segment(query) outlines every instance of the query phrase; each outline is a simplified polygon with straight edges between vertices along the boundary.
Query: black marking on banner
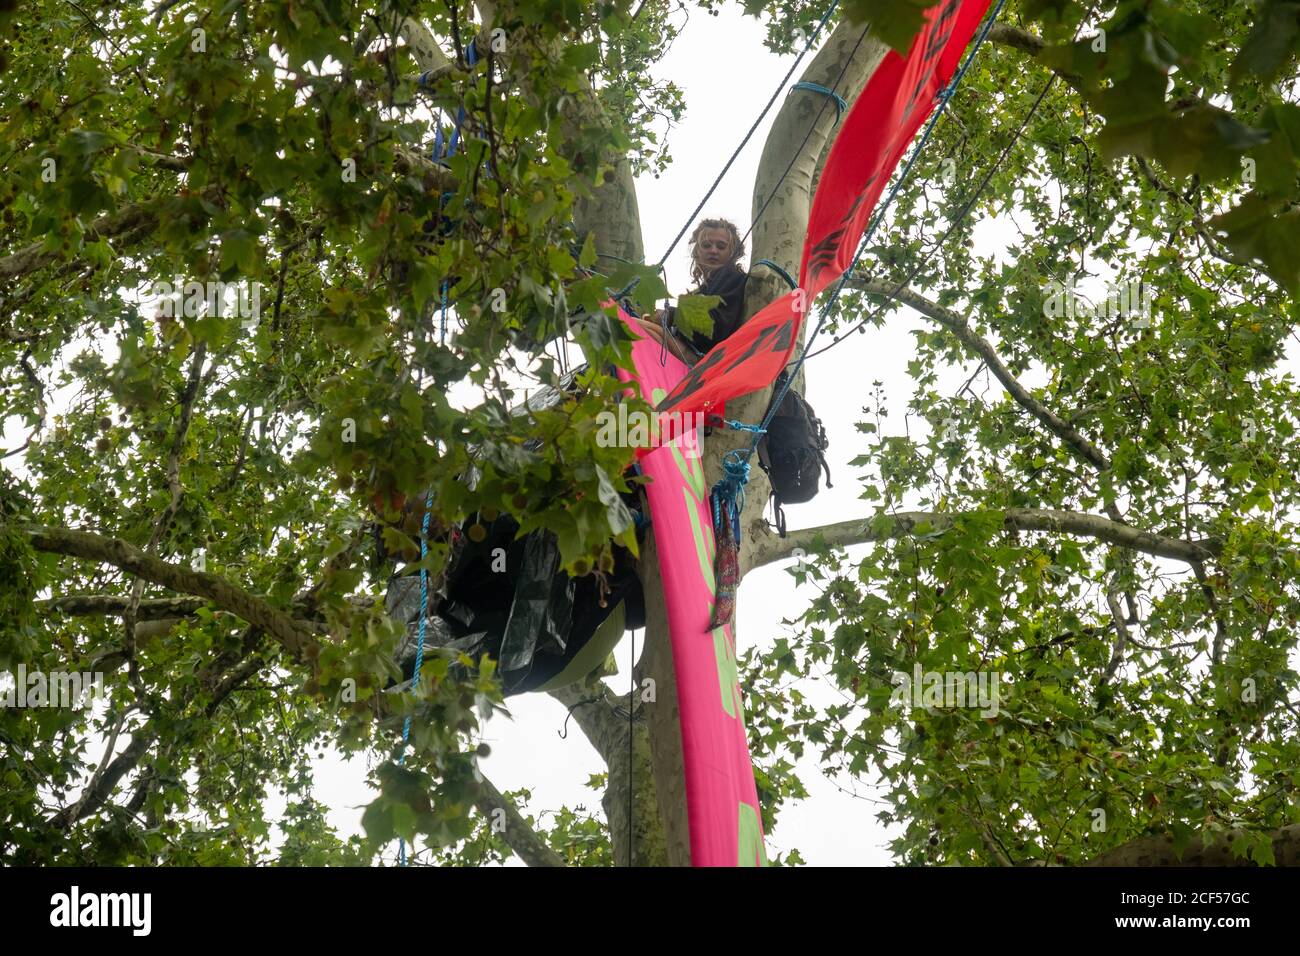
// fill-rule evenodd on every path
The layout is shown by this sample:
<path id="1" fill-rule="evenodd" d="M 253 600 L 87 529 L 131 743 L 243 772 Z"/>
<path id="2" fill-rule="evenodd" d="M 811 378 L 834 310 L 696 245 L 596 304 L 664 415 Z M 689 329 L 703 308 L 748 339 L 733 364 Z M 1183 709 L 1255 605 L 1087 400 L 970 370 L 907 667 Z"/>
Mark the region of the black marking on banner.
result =
<path id="1" fill-rule="evenodd" d="M 933 75 L 936 65 L 935 60 L 951 35 L 956 24 L 947 24 L 955 15 L 961 0 L 946 0 L 945 5 L 933 24 L 933 31 L 928 41 L 922 58 L 923 68 L 922 73 L 910 96 L 903 112 L 904 117 L 909 115 L 921 91 L 929 82 Z M 943 29 L 946 24 L 948 29 Z"/>
<path id="2" fill-rule="evenodd" d="M 667 412 L 682 404 L 685 400 L 703 387 L 707 373 L 727 362 L 731 354 L 727 342 L 718 344 L 701 362 L 691 368 L 672 394 L 661 403 L 657 410 Z M 719 373 L 725 376 L 761 350 L 765 341 L 771 341 L 767 351 L 778 354 L 785 354 L 793 343 L 795 318 L 791 317 L 780 323 L 763 329 L 744 353 L 729 362 Z"/>

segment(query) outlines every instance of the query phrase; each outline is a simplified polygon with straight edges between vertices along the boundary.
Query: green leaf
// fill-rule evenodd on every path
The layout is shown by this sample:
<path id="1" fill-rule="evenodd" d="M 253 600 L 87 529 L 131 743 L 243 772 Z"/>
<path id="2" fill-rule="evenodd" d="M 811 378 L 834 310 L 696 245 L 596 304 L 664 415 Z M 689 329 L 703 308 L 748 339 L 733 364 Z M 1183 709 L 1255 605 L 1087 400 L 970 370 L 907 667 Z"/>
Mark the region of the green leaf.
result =
<path id="1" fill-rule="evenodd" d="M 674 320 L 676 327 L 688 336 L 696 334 L 712 337 L 714 326 L 714 319 L 710 311 L 721 302 L 721 297 L 714 295 L 683 295 L 678 297 Z"/>
<path id="2" fill-rule="evenodd" d="M 630 297 L 643 314 L 649 314 L 653 312 L 658 301 L 667 297 L 668 290 L 662 279 L 656 274 L 652 273 L 643 276 L 641 280 L 631 292 Z"/>
<path id="3" fill-rule="evenodd" d="M 1233 86 L 1239 86 L 1249 74 L 1264 83 L 1271 83 L 1293 54 L 1300 29 L 1300 2 L 1269 2 L 1257 19 L 1255 24 L 1231 65 L 1229 73 Z"/>
<path id="4" fill-rule="evenodd" d="M 595 263 L 597 258 L 597 253 L 594 242 L 594 232 L 589 232 L 586 237 L 583 243 L 578 260 L 578 264 L 585 269 L 591 269 Z"/>
<path id="5" fill-rule="evenodd" d="M 938 1 L 914 0 L 850 0 L 845 5 L 847 16 L 853 23 L 870 23 L 872 35 L 888 44 L 892 49 L 901 55 L 906 55 L 914 40 L 925 24 L 924 11 L 935 5 Z"/>

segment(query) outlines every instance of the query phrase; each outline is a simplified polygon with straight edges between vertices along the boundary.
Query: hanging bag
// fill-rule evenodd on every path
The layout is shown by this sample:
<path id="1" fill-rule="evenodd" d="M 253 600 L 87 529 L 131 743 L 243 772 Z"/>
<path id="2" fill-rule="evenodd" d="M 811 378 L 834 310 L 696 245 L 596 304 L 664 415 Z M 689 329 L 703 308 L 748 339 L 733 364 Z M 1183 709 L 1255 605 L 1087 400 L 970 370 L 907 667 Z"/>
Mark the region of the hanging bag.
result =
<path id="1" fill-rule="evenodd" d="M 783 505 L 804 503 L 816 496 L 820 489 L 820 476 L 823 468 L 827 476 L 827 488 L 832 487 L 829 468 L 824 455 L 828 442 L 824 426 L 811 407 L 799 393 L 790 388 L 769 424 L 767 432 L 758 445 L 759 461 L 771 483 L 777 529 L 782 538 L 787 533 Z M 776 381 L 774 395 L 783 387 L 788 371 L 783 371 Z"/>

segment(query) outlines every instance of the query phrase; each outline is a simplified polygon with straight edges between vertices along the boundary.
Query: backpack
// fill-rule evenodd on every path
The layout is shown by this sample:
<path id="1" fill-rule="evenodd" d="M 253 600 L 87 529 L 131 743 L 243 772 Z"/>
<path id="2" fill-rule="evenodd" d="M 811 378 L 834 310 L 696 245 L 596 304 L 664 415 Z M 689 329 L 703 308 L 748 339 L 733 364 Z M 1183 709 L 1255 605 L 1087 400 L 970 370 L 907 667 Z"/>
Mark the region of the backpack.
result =
<path id="1" fill-rule="evenodd" d="M 791 388 L 786 394 L 758 447 L 760 465 L 768 475 L 772 489 L 777 530 L 783 538 L 787 533 L 783 505 L 808 502 L 818 493 L 821 470 L 826 469 L 828 487 L 832 487 L 829 467 L 823 454 L 829 445 L 824 426 L 802 395 Z M 789 374 L 783 371 L 776 381 L 775 390 L 779 391 Z"/>

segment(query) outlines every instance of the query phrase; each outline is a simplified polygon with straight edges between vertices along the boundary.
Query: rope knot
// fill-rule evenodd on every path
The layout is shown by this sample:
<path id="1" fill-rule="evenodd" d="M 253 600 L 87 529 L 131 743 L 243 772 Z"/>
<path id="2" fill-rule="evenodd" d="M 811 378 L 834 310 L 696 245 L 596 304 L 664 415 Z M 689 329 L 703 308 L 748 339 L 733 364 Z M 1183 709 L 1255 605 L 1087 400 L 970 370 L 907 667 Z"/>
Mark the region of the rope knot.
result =
<path id="1" fill-rule="evenodd" d="M 833 98 L 837 112 L 837 123 L 848 108 L 848 104 L 844 97 L 833 90 L 814 82 L 802 81 L 793 85 L 792 90 L 804 90 L 819 93 Z"/>
<path id="2" fill-rule="evenodd" d="M 740 449 L 733 449 L 725 455 L 722 462 L 725 477 L 714 487 L 713 494 L 720 502 L 733 503 L 737 511 L 744 508 L 745 490 L 749 477 L 750 466 L 748 454 L 742 454 Z"/>
<path id="3" fill-rule="evenodd" d="M 730 534 L 738 547 L 740 539 L 740 513 L 745 503 L 745 487 L 748 481 L 750 468 L 749 458 L 753 446 L 742 454 L 741 448 L 729 451 L 723 458 L 724 477 L 711 489 L 710 502 L 715 532 L 721 533 L 726 529 L 730 529 Z"/>

